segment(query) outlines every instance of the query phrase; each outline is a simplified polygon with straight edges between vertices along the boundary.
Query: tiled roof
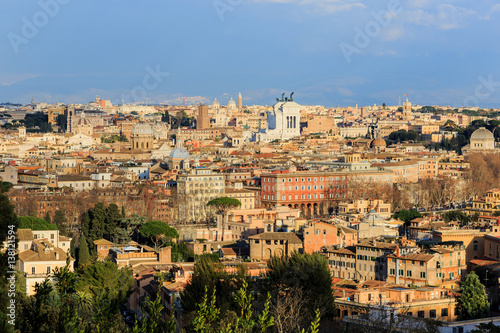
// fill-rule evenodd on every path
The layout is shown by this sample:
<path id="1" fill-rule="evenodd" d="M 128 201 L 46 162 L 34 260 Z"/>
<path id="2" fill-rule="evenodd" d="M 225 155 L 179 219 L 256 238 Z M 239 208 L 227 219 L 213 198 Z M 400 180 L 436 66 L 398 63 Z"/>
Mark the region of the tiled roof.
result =
<path id="1" fill-rule="evenodd" d="M 302 242 L 298 237 L 298 236 L 293 233 L 287 232 L 267 232 L 263 233 L 248 237 L 251 239 L 268 240 L 285 240 L 292 244 L 302 244 Z"/>

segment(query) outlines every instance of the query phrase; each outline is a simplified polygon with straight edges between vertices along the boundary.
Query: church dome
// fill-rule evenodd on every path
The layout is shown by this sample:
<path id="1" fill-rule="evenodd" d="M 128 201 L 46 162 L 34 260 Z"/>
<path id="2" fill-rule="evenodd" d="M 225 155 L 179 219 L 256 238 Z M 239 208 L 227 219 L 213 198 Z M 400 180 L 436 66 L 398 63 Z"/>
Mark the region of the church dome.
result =
<path id="1" fill-rule="evenodd" d="M 182 148 L 175 148 L 174 151 L 173 149 L 169 155 L 169 159 L 189 159 L 190 155 L 188 151 L 186 149 Z"/>
<path id="2" fill-rule="evenodd" d="M 494 136 L 493 135 L 490 131 L 483 127 L 481 127 L 473 132 L 470 139 L 473 140 L 494 140 Z"/>
<path id="3" fill-rule="evenodd" d="M 212 104 L 212 108 L 218 108 L 220 105 L 216 97 Z"/>
<path id="4" fill-rule="evenodd" d="M 152 127 L 147 123 L 141 121 L 133 126 L 131 133 L 133 135 L 153 135 Z"/>
<path id="5" fill-rule="evenodd" d="M 153 134 L 156 139 L 164 139 L 168 137 L 168 134 L 169 128 L 165 122 L 155 122 L 152 127 L 152 132 Z"/>
<path id="6" fill-rule="evenodd" d="M 230 101 L 228 103 L 227 107 L 230 108 L 236 108 L 236 104 L 232 97 L 231 97 Z"/>
<path id="7" fill-rule="evenodd" d="M 370 148 L 384 148 L 386 147 L 386 143 L 384 139 L 380 138 L 378 138 L 373 140 L 372 140 L 370 144 Z"/>

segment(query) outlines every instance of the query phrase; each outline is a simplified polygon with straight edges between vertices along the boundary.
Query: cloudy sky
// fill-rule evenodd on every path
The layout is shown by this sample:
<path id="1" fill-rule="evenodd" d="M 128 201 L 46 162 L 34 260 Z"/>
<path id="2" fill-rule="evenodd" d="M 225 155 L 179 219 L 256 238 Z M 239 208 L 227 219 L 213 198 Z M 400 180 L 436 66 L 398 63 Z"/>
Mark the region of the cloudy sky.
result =
<path id="1" fill-rule="evenodd" d="M 27 103 L 34 97 L 39 102 L 81 103 L 90 101 L 98 95 L 115 103 L 144 101 L 176 103 L 186 96 L 194 101 L 218 99 L 223 104 L 241 91 L 245 104 L 272 104 L 281 93 L 294 91 L 295 100 L 302 104 L 342 105 L 397 104 L 399 97 L 407 93 L 412 103 L 464 106 L 500 107 L 500 6 L 496 0 L 469 1 L 461 0 L 394 0 L 372 1 L 338 0 L 148 0 L 142 1 L 120 0 L 59 0 L 19 1 L 0 0 L 0 101 Z"/>

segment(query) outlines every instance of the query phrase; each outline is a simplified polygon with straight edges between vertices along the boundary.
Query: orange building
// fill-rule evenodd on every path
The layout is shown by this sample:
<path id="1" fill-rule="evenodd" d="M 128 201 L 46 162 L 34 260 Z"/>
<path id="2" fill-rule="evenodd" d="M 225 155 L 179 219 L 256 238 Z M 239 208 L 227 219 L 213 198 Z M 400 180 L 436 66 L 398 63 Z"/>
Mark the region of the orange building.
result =
<path id="1" fill-rule="evenodd" d="M 357 243 L 357 233 L 346 233 L 341 230 L 335 225 L 330 224 L 323 222 L 314 222 L 304 229 L 304 252 L 309 253 L 320 252 L 323 247 L 328 246 L 351 246 Z M 345 228 L 339 227 L 343 230 Z"/>

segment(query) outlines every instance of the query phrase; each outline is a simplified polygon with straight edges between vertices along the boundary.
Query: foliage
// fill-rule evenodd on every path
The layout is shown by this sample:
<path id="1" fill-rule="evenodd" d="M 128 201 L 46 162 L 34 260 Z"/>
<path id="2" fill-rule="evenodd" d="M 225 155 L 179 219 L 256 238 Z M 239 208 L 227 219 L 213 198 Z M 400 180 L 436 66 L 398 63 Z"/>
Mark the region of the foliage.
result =
<path id="1" fill-rule="evenodd" d="M 148 316 L 143 318 L 140 323 L 136 320 L 135 324 L 132 328 L 132 333 L 175 333 L 177 329 L 173 314 L 166 320 L 163 318 L 162 313 L 164 311 L 164 307 L 162 303 L 162 298 L 158 292 L 153 301 L 147 298 L 141 312 L 149 314 Z"/>
<path id="2" fill-rule="evenodd" d="M 416 218 L 421 218 L 422 216 L 422 214 L 416 210 L 401 210 L 397 212 L 394 215 L 395 218 L 405 222 L 406 225 L 409 225 L 410 221 Z"/>
<path id="3" fill-rule="evenodd" d="M 220 309 L 216 307 L 216 289 L 212 290 L 212 295 L 210 299 L 210 303 L 208 303 L 208 289 L 205 285 L 205 291 L 201 303 L 197 304 L 196 317 L 193 322 L 194 330 L 196 332 L 202 333 L 215 331 L 214 325 L 219 321 L 220 315 Z"/>
<path id="4" fill-rule="evenodd" d="M 134 238 L 138 241 L 139 233 L 140 235 L 139 229 L 140 231 L 141 226 L 147 223 L 147 218 L 143 216 L 137 215 L 133 215 L 129 218 L 124 217 L 123 205 L 122 207 L 122 217 L 118 221 L 117 225 L 113 232 L 112 241 L 119 244 L 125 244 L 129 242 Z"/>
<path id="5" fill-rule="evenodd" d="M 59 132 L 66 132 L 67 130 L 67 116 L 63 114 L 61 114 L 57 116 L 56 119 L 57 126 L 59 127 Z"/>
<path id="6" fill-rule="evenodd" d="M 480 281 L 476 273 L 473 271 L 467 274 L 465 281 L 461 282 L 460 291 L 460 295 L 457 300 L 461 318 L 464 319 L 472 319 L 484 317 L 489 313 L 490 306 L 484 285 Z"/>
<path id="7" fill-rule="evenodd" d="M 95 206 L 83 214 L 81 224 L 82 232 L 86 237 L 91 254 L 94 255 L 96 251 L 93 242 L 96 240 L 104 238 L 112 242 L 112 237 L 115 233 L 115 231 L 118 227 L 121 219 L 121 215 L 116 204 L 110 204 L 109 207 L 105 207 L 103 203 L 97 203 Z"/>
<path id="8" fill-rule="evenodd" d="M 226 212 L 231 209 L 233 209 L 236 207 L 241 206 L 241 202 L 237 199 L 226 197 L 220 197 L 212 200 L 207 203 L 207 206 L 211 206 L 215 207 L 217 214 L 222 214 Z"/>
<path id="9" fill-rule="evenodd" d="M 82 234 L 80 238 L 79 248 L 78 255 L 78 266 L 90 264 L 90 258 L 87 240 L 84 234 Z"/>
<path id="10" fill-rule="evenodd" d="M 177 230 L 171 227 L 166 223 L 162 221 L 149 221 L 141 227 L 140 233 L 144 237 L 150 238 L 153 242 L 155 244 L 155 248 L 158 248 L 158 246 L 162 240 L 169 241 L 172 239 L 179 237 Z"/>
<path id="11" fill-rule="evenodd" d="M 193 312 L 197 309 L 197 305 L 199 301 L 203 296 L 207 287 L 209 295 L 216 291 L 217 306 L 223 315 L 233 307 L 233 294 L 237 291 L 242 280 L 246 278 L 245 272 L 241 269 L 234 273 L 228 273 L 220 262 L 214 262 L 209 259 L 204 257 L 195 265 L 191 280 L 184 290 L 181 293 L 181 300 L 183 309 L 187 312 Z"/>
<path id="12" fill-rule="evenodd" d="M 48 114 L 44 114 L 43 112 L 35 112 L 37 113 L 32 113 L 26 114 L 24 119 L 25 123 L 25 126 L 29 132 L 41 132 L 43 133 L 52 132 L 52 127 L 50 123 L 48 121 Z M 35 128 L 38 127 L 38 129 Z"/>
<path id="13" fill-rule="evenodd" d="M 51 217 L 50 218 L 50 214 L 47 210 L 47 212 L 44 219 L 47 223 L 52 224 Z"/>
<path id="14" fill-rule="evenodd" d="M 3 181 L 1 182 L 0 183 L 0 193 L 7 193 L 12 188 L 13 184 L 9 182 Z"/>
<path id="15" fill-rule="evenodd" d="M 46 221 L 46 220 L 37 217 L 27 216 L 21 216 L 17 218 L 19 224 L 19 228 L 22 229 L 43 230 L 57 230 L 57 226 L 56 225 Z"/>
<path id="16" fill-rule="evenodd" d="M 263 292 L 270 292 L 275 300 L 280 295 L 285 295 L 295 288 L 303 290 L 304 294 L 303 298 L 306 303 L 308 313 L 304 314 L 312 317 L 315 309 L 320 309 L 323 316 L 328 316 L 332 314 L 334 307 L 334 300 L 331 275 L 326 259 L 318 253 L 308 254 L 301 254 L 297 252 L 293 252 L 290 256 L 274 256 L 269 260 L 268 265 L 269 270 L 266 275 L 267 278 L 262 281 Z"/>
<path id="17" fill-rule="evenodd" d="M 418 134 L 413 131 L 399 130 L 389 134 L 389 140 L 400 143 L 400 142 L 411 141 L 416 141 L 418 138 Z"/>
<path id="18" fill-rule="evenodd" d="M 445 222 L 455 221 L 459 221 L 463 224 L 467 224 L 470 220 L 469 216 L 464 213 L 463 211 L 457 210 L 452 210 L 454 211 L 449 211 L 442 214 L 442 216 Z"/>
<path id="19" fill-rule="evenodd" d="M 66 227 L 67 220 L 64 212 L 60 210 L 56 210 L 54 214 L 54 218 L 53 221 L 57 228 L 60 232 L 61 235 L 66 236 L 68 235 L 67 226 Z"/>
<path id="20" fill-rule="evenodd" d="M 187 247 L 186 243 L 182 242 L 177 243 L 173 242 L 167 242 L 166 244 L 171 247 L 171 258 L 172 262 L 183 262 L 192 261 L 195 256 L 193 252 L 187 248 Z"/>
<path id="21" fill-rule="evenodd" d="M 101 138 L 101 142 L 104 143 L 124 142 L 128 142 L 128 138 L 124 135 L 123 134 L 121 135 L 112 135 L 108 137 L 103 135 Z"/>

